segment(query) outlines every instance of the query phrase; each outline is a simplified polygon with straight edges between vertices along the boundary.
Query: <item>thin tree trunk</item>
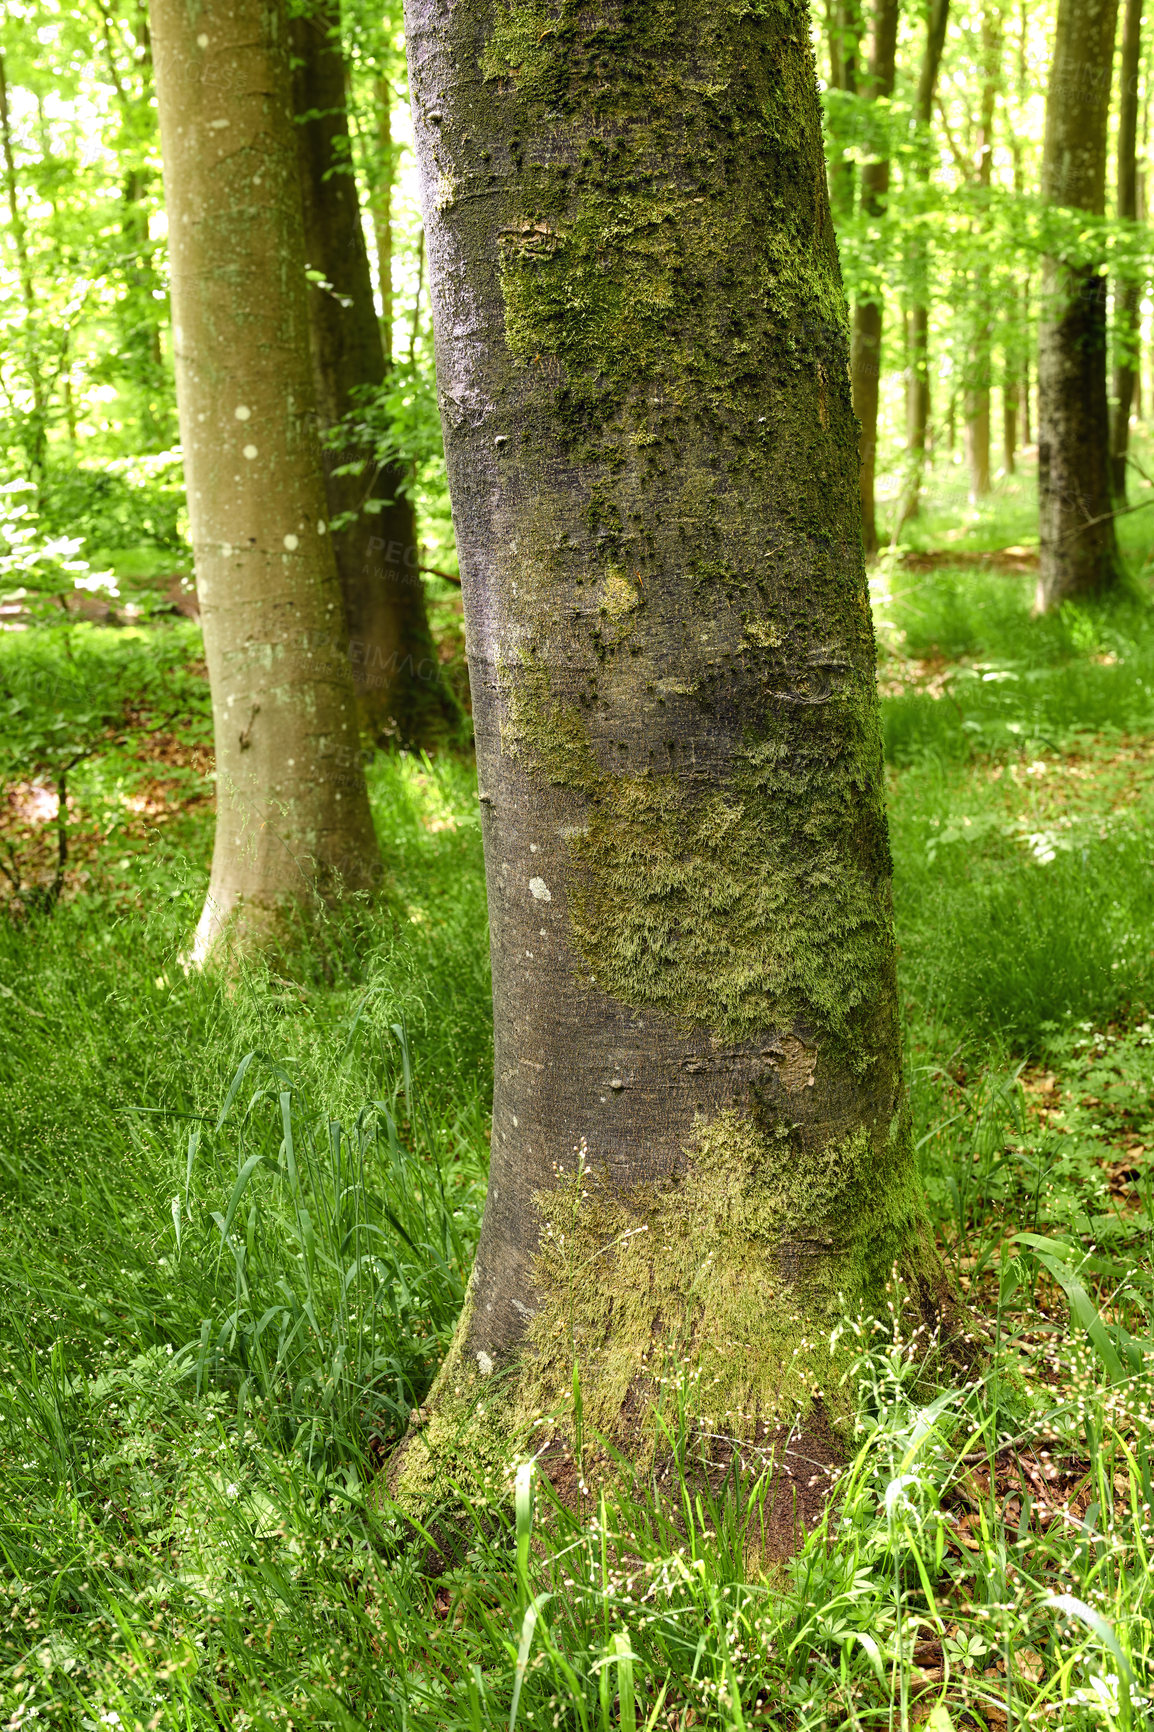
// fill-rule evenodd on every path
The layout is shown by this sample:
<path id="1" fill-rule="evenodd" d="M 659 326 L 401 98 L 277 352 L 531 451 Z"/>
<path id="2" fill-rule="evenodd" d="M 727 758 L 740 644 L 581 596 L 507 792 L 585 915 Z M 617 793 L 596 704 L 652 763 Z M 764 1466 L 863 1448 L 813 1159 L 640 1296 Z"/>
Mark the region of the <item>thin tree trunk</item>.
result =
<path id="1" fill-rule="evenodd" d="M 394 304 L 392 271 L 393 264 L 392 194 L 394 178 L 394 150 L 391 125 L 392 89 L 387 80 L 380 78 L 374 84 L 377 130 L 377 179 L 373 195 L 372 214 L 381 298 L 381 334 L 385 366 L 391 365 L 392 357 Z"/>
<path id="2" fill-rule="evenodd" d="M 310 358 L 297 156 L 286 23 L 281 0 L 202 0 L 194 14 L 182 0 L 153 0 L 152 20 L 171 252 L 178 402 L 201 616 L 213 699 L 218 807 L 211 882 L 193 953 L 200 960 L 230 943 L 275 943 L 290 910 L 375 883 L 380 867 L 362 766 L 341 596 L 328 521 Z"/>
<path id="3" fill-rule="evenodd" d="M 965 440 L 971 502 L 978 502 L 990 494 L 991 368 L 992 323 L 987 269 L 983 262 L 976 294 L 977 316 L 974 325 L 974 345 L 970 360 L 970 381 L 966 393 L 966 429 Z M 1001 73 L 1002 28 L 996 2 L 983 8 L 981 28 L 982 48 L 982 82 L 976 168 L 977 185 L 987 191 L 992 183 L 994 114 Z"/>
<path id="4" fill-rule="evenodd" d="M 1117 280 L 1114 293 L 1115 327 L 1114 401 L 1110 422 L 1110 480 L 1115 501 L 1125 505 L 1129 430 L 1139 364 L 1138 332 L 1144 283 L 1130 270 Z M 1120 89 L 1117 141 L 1117 218 L 1123 222 L 1137 222 L 1138 212 L 1137 144 L 1141 55 L 1142 0 L 1125 0 L 1119 69 Z"/>
<path id="5" fill-rule="evenodd" d="M 496 1052 L 491 1176 L 476 1264 L 451 1354 L 391 1469 L 392 1490 L 411 1509 L 479 1462 L 497 1479 L 525 1444 L 562 1484 L 609 1466 L 588 1441 L 597 1431 L 639 1463 L 664 1451 L 656 1414 L 667 1375 L 678 1379 L 695 1431 L 781 1444 L 813 1456 L 831 1418 L 849 1412 L 829 1348 L 835 1316 L 877 1307 L 896 1264 L 932 1304 L 934 1257 L 922 1220 L 903 1096 L 874 652 L 861 547 L 856 436 L 847 382 L 844 313 L 804 8 L 644 7 L 545 30 L 500 6 L 409 0 L 406 24 L 447 458 L 462 564 L 490 906 Z M 583 1419 L 565 1416 L 579 1388 Z"/>
<path id="6" fill-rule="evenodd" d="M 1030 279 L 1028 273 L 1022 285 L 1022 327 L 1024 337 L 1020 357 L 1021 399 L 1021 443 L 1024 449 L 1033 443 L 1033 429 L 1031 413 L 1031 369 L 1030 362 L 1031 348 L 1029 339 L 1030 325 Z"/>
<path id="7" fill-rule="evenodd" d="M 1105 593 L 1121 580 L 1108 465 L 1109 431 L 1106 385 L 1106 282 L 1096 266 L 1051 255 L 1044 259 L 1038 359 L 1040 564 L 1037 603 L 1039 610 L 1055 607 L 1068 598 Z M 1047 204 L 1102 215 L 1104 210 L 1107 125 L 1118 0 L 1059 0 L 1046 112 L 1042 191 Z"/>
<path id="8" fill-rule="evenodd" d="M 137 389 L 144 443 L 153 450 L 165 449 L 173 439 L 160 335 L 164 308 L 154 292 L 162 285 L 155 267 L 146 199 L 153 174 L 141 154 L 147 123 L 144 118 L 152 95 L 153 74 L 147 8 L 138 6 L 133 26 L 135 48 L 128 80 L 118 64 L 117 15 L 104 0 L 93 0 L 100 20 L 110 81 L 115 92 L 120 121 L 118 148 L 131 162 L 123 174 L 121 198 L 121 229 L 124 245 L 123 279 L 127 292 L 117 305 L 122 353 Z"/>
<path id="9" fill-rule="evenodd" d="M 925 235 L 918 231 L 911 246 L 911 278 L 914 297 L 910 315 L 910 367 L 907 394 L 907 478 L 902 517 L 911 518 L 919 515 L 922 480 L 924 475 L 931 394 L 930 389 L 928 339 L 929 317 L 929 259 Z M 929 180 L 932 142 L 931 125 L 938 75 L 948 26 L 949 0 L 931 0 L 927 24 L 927 34 L 916 99 L 915 120 L 917 129 L 916 176 L 923 188 Z"/>
<path id="10" fill-rule="evenodd" d="M 849 95 L 856 95 L 858 87 L 858 71 L 863 24 L 860 0 L 827 0 L 828 43 L 830 63 L 831 86 Z M 856 194 L 855 162 L 849 157 L 843 157 L 832 165 L 829 176 L 831 203 L 835 221 L 845 220 L 853 216 Z"/>
<path id="11" fill-rule="evenodd" d="M 362 725 L 378 743 L 395 736 L 405 743 L 426 743 L 460 721 L 456 706 L 447 691 L 428 624 L 413 501 L 405 489 L 407 474 L 400 462 L 362 472 L 363 448 L 327 447 L 326 484 L 333 539 L 350 633 L 349 651 Z M 386 375 L 386 360 L 373 295 L 348 131 L 346 76 L 340 45 L 338 0 L 324 0 L 292 23 L 294 88 L 307 262 L 325 281 L 310 285 L 308 303 L 314 382 L 322 432 L 330 436 L 355 408 L 357 389 L 380 386 Z"/>
<path id="12" fill-rule="evenodd" d="M 5 57 L 0 51 L 0 143 L 3 151 L 5 183 L 12 236 L 17 258 L 17 270 L 24 310 L 23 338 L 24 366 L 32 403 L 32 414 L 25 417 L 21 433 L 30 477 L 39 486 L 43 483 L 47 453 L 47 403 L 40 357 L 36 342 L 37 298 L 34 275 L 27 245 L 27 233 L 19 200 L 19 191 L 9 107 Z"/>
<path id="13" fill-rule="evenodd" d="M 1002 404 L 1003 412 L 1003 468 L 1006 475 L 1013 475 L 1016 471 L 1017 433 L 1020 413 L 1019 386 L 1016 372 L 1011 374 L 1007 365 L 1007 373 L 1004 380 Z"/>
<path id="14" fill-rule="evenodd" d="M 965 392 L 965 434 L 964 441 L 969 480 L 969 494 L 971 502 L 976 502 L 988 496 L 990 489 L 990 433 L 991 429 L 990 396 L 989 386 L 983 383 Z M 988 331 L 979 332 L 979 343 L 988 341 Z"/>
<path id="15" fill-rule="evenodd" d="M 868 558 L 878 551 L 875 486 L 883 317 L 882 293 L 879 285 L 871 298 L 858 301 L 854 308 L 851 354 L 852 403 L 860 425 L 860 469 L 859 482 L 863 543 Z M 867 94 L 875 101 L 893 96 L 899 0 L 875 0 L 872 50 Z M 864 215 L 880 220 L 886 209 L 890 177 L 889 158 L 864 163 L 861 173 L 861 205 Z"/>

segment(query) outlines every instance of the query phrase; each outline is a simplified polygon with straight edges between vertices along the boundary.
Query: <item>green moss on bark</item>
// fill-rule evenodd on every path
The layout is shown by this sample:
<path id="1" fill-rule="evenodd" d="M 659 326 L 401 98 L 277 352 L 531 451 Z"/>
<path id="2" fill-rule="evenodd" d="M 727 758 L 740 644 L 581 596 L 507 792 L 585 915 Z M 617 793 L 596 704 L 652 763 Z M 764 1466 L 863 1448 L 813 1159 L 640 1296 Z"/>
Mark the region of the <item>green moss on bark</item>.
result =
<path id="1" fill-rule="evenodd" d="M 861 1010 L 891 978 L 893 940 L 888 897 L 888 858 L 861 858 L 861 819 L 868 814 L 883 837 L 876 699 L 847 668 L 839 687 L 817 701 L 836 704 L 839 717 L 815 733 L 809 755 L 783 730 L 738 749 L 727 787 L 696 798 L 675 775 L 618 776 L 600 768 L 579 713 L 550 699 L 543 673 L 522 665 L 507 705 L 503 749 L 524 755 L 553 783 L 588 796 L 586 825 L 568 839 L 572 869 L 568 885 L 570 936 L 591 983 L 633 1008 L 658 1010 L 732 1040 L 799 1023 L 844 1045 Z"/>
<path id="2" fill-rule="evenodd" d="M 472 1305 L 467 1304 L 447 1360 L 397 1459 L 390 1490 L 402 1509 L 418 1515 L 465 1484 L 506 1496 L 516 1461 L 558 1434 L 574 1443 L 573 1371 L 577 1371 L 586 1438 L 600 1434 L 642 1468 L 668 1452 L 674 1438 L 703 1431 L 750 1441 L 807 1416 L 816 1402 L 831 1423 L 849 1422 L 854 1406 L 853 1366 L 861 1350 L 860 1337 L 846 1323 L 883 1310 L 888 1293 L 919 1274 L 919 1205 L 908 1158 L 910 1126 L 903 1111 L 871 1133 L 863 1128 L 809 1151 L 789 1148 L 742 1113 L 730 1110 L 699 1122 L 683 1175 L 618 1190 L 581 1159 L 536 1199 L 542 1232 L 532 1271 L 538 1308 L 516 1360 L 496 1376 L 468 1352 Z"/>
<path id="3" fill-rule="evenodd" d="M 511 1370 L 505 1369 L 499 1376 L 485 1375 L 467 1350 L 474 1309 L 474 1284 L 471 1279 L 450 1348 L 423 1406 L 412 1413 L 408 1430 L 388 1469 L 389 1495 L 401 1512 L 425 1521 L 438 1506 L 455 1500 L 460 1491 L 500 1502 L 511 1490 L 513 1467 L 529 1441 L 522 1414 L 510 1403 Z"/>
<path id="4" fill-rule="evenodd" d="M 737 1111 L 699 1122 L 683 1176 L 621 1192 L 583 1165 L 537 1199 L 544 1227 L 533 1273 L 541 1305 L 532 1323 L 518 1388 L 525 1415 L 548 1412 L 571 1387 L 577 1365 L 586 1425 L 627 1445 L 633 1460 L 652 1460 L 660 1439 L 659 1412 L 670 1428 L 684 1408 L 725 1435 L 752 1438 L 765 1428 L 804 1417 L 816 1400 L 832 1420 L 851 1413 L 855 1391 L 845 1381 L 860 1347 L 838 1323 L 881 1306 L 887 1282 L 908 1258 L 918 1203 L 912 1185 L 891 1183 L 910 1133 L 901 1116 L 873 1137 L 861 1128 L 810 1157 L 785 1161 L 780 1144 Z M 872 1198 L 868 1233 L 860 1231 L 862 1197 Z M 846 1202 L 858 1212 L 850 1238 Z"/>

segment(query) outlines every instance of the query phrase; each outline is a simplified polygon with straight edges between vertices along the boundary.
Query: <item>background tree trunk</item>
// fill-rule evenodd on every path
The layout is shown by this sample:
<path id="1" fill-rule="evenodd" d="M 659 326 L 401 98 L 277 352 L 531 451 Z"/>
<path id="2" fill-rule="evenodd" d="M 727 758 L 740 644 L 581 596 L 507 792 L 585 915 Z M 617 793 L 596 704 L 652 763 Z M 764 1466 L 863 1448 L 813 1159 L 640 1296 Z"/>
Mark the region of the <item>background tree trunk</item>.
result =
<path id="1" fill-rule="evenodd" d="M 349 653 L 362 725 L 378 743 L 393 735 L 405 742 L 426 742 L 460 720 L 456 706 L 445 688 L 427 618 L 413 500 L 404 491 L 406 475 L 400 463 L 363 470 L 364 448 L 355 444 L 325 444 L 328 510 L 336 525 L 333 539 L 350 633 Z M 347 93 L 336 0 L 325 0 L 292 21 L 294 85 L 307 263 L 325 279 L 308 287 L 309 324 L 315 389 L 322 433 L 331 434 L 355 408 L 357 389 L 380 385 L 386 376 L 386 360 L 375 306 L 352 159 L 347 110 Z"/>
<path id="2" fill-rule="evenodd" d="M 969 477 L 969 497 L 975 503 L 987 497 L 990 491 L 991 379 L 991 351 L 992 329 L 988 268 L 983 261 L 979 266 L 979 280 L 976 286 L 976 304 L 966 401 L 965 445 Z M 1001 16 L 994 2 L 983 7 L 981 27 L 982 59 L 981 103 L 976 158 L 976 178 L 978 186 L 988 192 L 992 179 L 995 109 L 1001 74 L 1002 40 Z"/>
<path id="3" fill-rule="evenodd" d="M 152 0 L 153 37 L 170 237 L 178 402 L 199 598 L 214 709 L 218 813 L 211 882 L 193 953 L 201 959 L 234 933 L 249 943 L 274 937 L 288 905 L 373 885 L 379 870 L 345 647 L 347 636 L 328 520 L 309 351 L 296 138 L 293 125 L 286 21 L 277 0 L 203 0 L 194 14 L 181 0 Z"/>
<path id="4" fill-rule="evenodd" d="M 372 214 L 382 306 L 380 324 L 385 367 L 392 364 L 394 303 L 393 288 L 393 245 L 392 194 L 395 175 L 394 148 L 391 123 L 393 93 L 389 81 L 382 77 L 374 82 L 374 93 L 376 128 L 377 178 L 372 201 Z"/>
<path id="5" fill-rule="evenodd" d="M 3 152 L 5 186 L 23 308 L 23 328 L 21 333 L 24 364 L 32 406 L 32 413 L 24 415 L 21 435 L 30 479 L 40 488 L 45 478 L 48 423 L 47 398 L 36 341 L 37 305 L 36 285 L 27 243 L 27 235 L 19 198 L 19 184 L 14 152 L 5 59 L 0 51 L 0 146 Z"/>
<path id="6" fill-rule="evenodd" d="M 1115 284 L 1115 356 L 1113 404 L 1110 425 L 1110 480 L 1115 501 L 1125 505 L 1129 426 L 1138 374 L 1138 335 L 1143 284 L 1132 272 L 1125 272 Z M 1125 0 L 1120 59 L 1120 91 L 1117 142 L 1117 218 L 1124 221 L 1136 222 L 1138 215 L 1137 145 L 1141 51 L 1142 0 Z"/>
<path id="7" fill-rule="evenodd" d="M 987 380 L 980 378 L 979 382 L 965 393 L 965 420 L 964 441 L 969 480 L 969 495 L 971 503 L 975 503 L 988 496 L 990 489 L 990 392 Z M 978 345 L 988 344 L 989 333 L 988 326 L 978 330 Z"/>
<path id="8" fill-rule="evenodd" d="M 875 495 L 876 452 L 880 381 L 883 310 L 880 286 L 871 298 L 859 298 L 854 310 L 851 358 L 853 406 L 860 425 L 860 495 L 863 543 L 868 557 L 878 550 Z M 872 49 L 867 92 L 873 101 L 891 98 L 894 86 L 899 0 L 875 0 Z M 886 158 L 865 163 L 861 172 L 861 204 L 864 215 L 879 219 L 885 212 L 890 176 L 890 161 Z"/>
<path id="9" fill-rule="evenodd" d="M 1020 411 L 1020 390 L 1017 372 L 1013 368 L 1013 363 L 1008 359 L 1004 378 L 1002 399 L 1003 415 L 1003 468 L 1006 475 L 1013 475 L 1016 471 L 1017 436 Z"/>
<path id="10" fill-rule="evenodd" d="M 719 1433 L 769 1440 L 796 1416 L 810 1441 L 847 1402 L 832 1372 L 829 1338 L 843 1295 L 851 1311 L 878 1303 L 895 1262 L 918 1282 L 936 1267 L 923 1227 L 902 1087 L 873 635 L 861 551 L 856 433 L 847 384 L 844 303 L 830 218 L 806 8 L 726 9 L 698 0 L 663 9 L 556 18 L 497 4 L 410 0 L 406 20 L 447 453 L 465 596 L 491 923 L 496 1051 L 491 1175 L 476 1266 L 450 1357 L 391 1470 L 394 1493 L 419 1503 L 466 1454 L 498 1468 L 531 1433 L 547 1472 L 569 1479 L 580 1440 L 565 1412 L 579 1383 L 586 1439 L 596 1427 L 641 1462 L 658 1450 L 655 1409 L 668 1374 Z"/>
<path id="11" fill-rule="evenodd" d="M 1096 267 L 1050 255 L 1044 259 L 1038 357 L 1038 469 L 1040 532 L 1039 610 L 1056 606 L 1069 597 L 1103 593 L 1120 581 L 1121 569 L 1114 526 L 1108 464 L 1109 434 L 1106 388 L 1106 284 Z M 1104 208 L 1107 127 L 1118 0 L 1059 0 L 1046 112 L 1042 191 L 1047 204 L 1102 215 Z"/>
<path id="12" fill-rule="evenodd" d="M 856 95 L 858 87 L 858 67 L 863 24 L 859 0 L 828 0 L 827 17 L 831 87 L 852 96 Z M 834 215 L 839 221 L 851 217 L 854 209 L 856 192 L 855 162 L 849 157 L 843 157 L 833 164 L 830 173 L 830 194 Z"/>
<path id="13" fill-rule="evenodd" d="M 913 294 L 909 328 L 909 379 L 907 389 L 907 478 L 902 518 L 914 518 L 920 513 L 920 495 L 925 466 L 927 433 L 930 409 L 928 330 L 929 326 L 929 262 L 926 236 L 918 230 L 911 245 L 911 278 Z M 931 0 L 925 45 L 916 98 L 915 121 L 918 136 L 914 171 L 922 187 L 929 181 L 932 153 L 931 123 L 939 70 L 948 27 L 949 0 Z"/>

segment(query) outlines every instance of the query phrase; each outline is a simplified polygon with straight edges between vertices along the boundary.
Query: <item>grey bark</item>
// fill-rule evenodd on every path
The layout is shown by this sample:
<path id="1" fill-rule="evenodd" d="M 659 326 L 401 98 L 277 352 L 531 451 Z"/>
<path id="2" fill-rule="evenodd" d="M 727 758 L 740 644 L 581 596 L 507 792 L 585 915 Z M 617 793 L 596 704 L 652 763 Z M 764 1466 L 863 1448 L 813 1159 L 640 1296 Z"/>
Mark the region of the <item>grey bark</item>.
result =
<path id="1" fill-rule="evenodd" d="M 1106 385 L 1106 283 L 1097 266 L 1051 254 L 1044 258 L 1038 352 L 1038 470 L 1040 537 L 1038 610 L 1053 608 L 1066 599 L 1104 593 L 1119 583 L 1121 570 L 1113 517 L 1108 465 L 1109 431 Z M 1059 0 L 1046 110 L 1042 192 L 1047 204 L 1101 216 L 1104 210 L 1107 129 L 1118 0 Z"/>
<path id="2" fill-rule="evenodd" d="M 874 648 L 861 548 L 856 438 L 847 375 L 845 311 L 829 209 L 806 8 L 739 9 L 681 0 L 672 11 L 541 13 L 501 4 L 409 0 L 406 24 L 446 451 L 463 580 L 491 926 L 496 1054 L 491 1175 L 470 1296 L 449 1358 L 391 1471 L 396 1495 L 417 1500 L 482 1433 L 511 1450 L 531 1431 L 549 1472 L 579 1446 L 563 1412 L 579 1372 L 585 1420 L 644 1458 L 667 1354 L 703 1380 L 717 1428 L 753 1438 L 800 1411 L 809 1425 L 839 1402 L 831 1384 L 797 1386 L 790 1355 L 828 1329 L 847 1281 L 868 1307 L 895 1261 L 931 1285 L 902 1092 Z"/>
<path id="3" fill-rule="evenodd" d="M 375 883 L 380 868 L 361 759 L 342 602 L 328 520 L 309 348 L 300 199 L 286 20 L 278 0 L 202 0 L 194 12 L 181 0 L 152 0 L 152 26 L 170 240 L 178 404 L 199 599 L 213 703 L 218 807 L 211 881 L 193 952 L 199 960 L 231 943 L 275 943 L 291 912 Z"/>
<path id="4" fill-rule="evenodd" d="M 863 542 L 867 557 L 878 551 L 875 491 L 876 458 L 883 322 L 883 308 L 880 286 L 871 298 L 859 298 L 854 309 L 851 355 L 853 404 L 860 426 L 860 469 L 859 484 Z M 875 0 L 872 47 L 867 92 L 872 100 L 891 98 L 894 89 L 899 0 Z M 861 172 L 861 209 L 866 216 L 880 220 L 886 209 L 890 178 L 890 163 L 887 157 L 865 163 Z"/>
<path id="5" fill-rule="evenodd" d="M 1125 505 L 1130 418 L 1134 405 L 1139 364 L 1138 333 L 1144 283 L 1132 272 L 1127 272 L 1115 283 L 1115 356 L 1113 402 L 1110 421 L 1110 480 L 1115 501 Z M 1125 0 L 1119 69 L 1120 83 L 1117 141 L 1117 182 L 1116 215 L 1120 221 L 1137 222 L 1139 207 L 1137 152 L 1141 50 L 1142 0 Z"/>
<path id="6" fill-rule="evenodd" d="M 362 725 L 376 742 L 428 743 L 460 721 L 456 705 L 446 689 L 427 618 L 415 513 L 404 466 L 398 462 L 378 468 L 363 446 L 331 443 L 332 435 L 355 409 L 357 389 L 382 385 L 388 369 L 376 310 L 352 158 L 347 109 L 347 88 L 336 0 L 324 0 L 292 21 L 293 65 L 306 261 L 324 280 L 307 291 L 315 393 L 325 447 L 327 507 L 339 526 L 332 535 L 349 629 L 349 655 Z"/>

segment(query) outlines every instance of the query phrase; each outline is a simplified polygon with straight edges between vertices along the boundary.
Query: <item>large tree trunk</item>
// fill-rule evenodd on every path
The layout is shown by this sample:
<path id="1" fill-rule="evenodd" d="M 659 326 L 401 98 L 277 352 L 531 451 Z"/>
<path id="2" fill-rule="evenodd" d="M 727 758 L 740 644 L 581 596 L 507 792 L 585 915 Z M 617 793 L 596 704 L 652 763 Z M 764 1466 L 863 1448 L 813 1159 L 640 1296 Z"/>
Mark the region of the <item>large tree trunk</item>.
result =
<path id="1" fill-rule="evenodd" d="M 867 557 L 878 550 L 875 493 L 876 458 L 883 320 L 882 293 L 879 282 L 870 299 L 861 299 L 855 304 L 852 335 L 851 366 L 853 406 L 861 427 L 859 484 L 863 542 Z M 872 100 L 891 97 L 894 87 L 899 0 L 875 0 L 872 50 L 867 91 Z M 890 161 L 886 159 L 867 162 L 861 170 L 861 205 L 864 214 L 878 220 L 885 214 L 890 178 Z"/>
<path id="2" fill-rule="evenodd" d="M 1112 511 L 1108 463 L 1109 435 L 1106 387 L 1106 283 L 1095 265 L 1050 255 L 1044 259 L 1038 361 L 1040 568 L 1036 606 L 1046 610 L 1071 597 L 1104 593 L 1118 583 L 1121 571 Z M 1059 0 L 1046 112 L 1042 189 L 1046 203 L 1101 215 L 1104 209 L 1107 124 L 1118 0 Z"/>
<path id="3" fill-rule="evenodd" d="M 406 19 L 448 465 L 463 575 L 491 921 L 496 1053 L 491 1176 L 470 1294 L 448 1359 L 391 1472 L 396 1495 L 418 1502 L 469 1455 L 495 1466 L 530 1438 L 560 1477 L 579 1441 L 565 1411 L 579 1383 L 585 1439 L 598 1429 L 639 1462 L 654 1458 L 663 1378 L 678 1379 L 699 1427 L 751 1441 L 798 1417 L 802 1438 L 847 1409 L 829 1339 L 841 1311 L 877 1306 L 893 1266 L 931 1286 L 935 1260 L 922 1219 L 901 1076 L 874 644 L 861 550 L 856 433 L 847 382 L 844 303 L 829 210 L 806 8 L 724 9 L 704 1 L 526 25 L 499 0 L 409 0 Z"/>
<path id="4" fill-rule="evenodd" d="M 273 942 L 290 908 L 373 885 L 380 868 L 361 759 L 343 609 L 328 521 L 309 349 L 300 200 L 286 22 L 279 0 L 202 0 L 195 13 L 181 0 L 152 0 L 153 37 L 170 237 L 178 403 L 201 616 L 213 699 L 218 807 L 211 882 L 193 953 L 201 959 L 225 941 Z"/>
<path id="5" fill-rule="evenodd" d="M 1118 504 L 1125 505 L 1130 416 L 1134 403 L 1139 358 L 1138 341 L 1143 283 L 1131 272 L 1125 273 L 1115 285 L 1115 336 L 1114 403 L 1111 415 L 1110 442 L 1110 476 L 1113 495 Z M 1120 94 L 1117 142 L 1117 217 L 1123 221 L 1136 222 L 1138 215 L 1137 143 L 1141 49 L 1142 0 L 1126 0 L 1120 56 Z"/>
<path id="6" fill-rule="evenodd" d="M 376 741 L 425 742 L 460 719 L 445 686 L 427 618 L 414 510 L 402 464 L 360 467 L 365 451 L 336 444 L 325 451 L 328 507 L 336 526 L 333 539 L 350 632 L 350 658 L 362 724 Z M 321 0 L 309 14 L 293 19 L 294 102 L 296 110 L 307 263 L 325 279 L 309 287 L 309 319 L 315 388 L 322 431 L 329 434 L 355 408 L 357 388 L 379 386 L 386 376 L 386 361 L 374 299 L 351 155 L 345 69 L 340 45 L 338 0 Z"/>

